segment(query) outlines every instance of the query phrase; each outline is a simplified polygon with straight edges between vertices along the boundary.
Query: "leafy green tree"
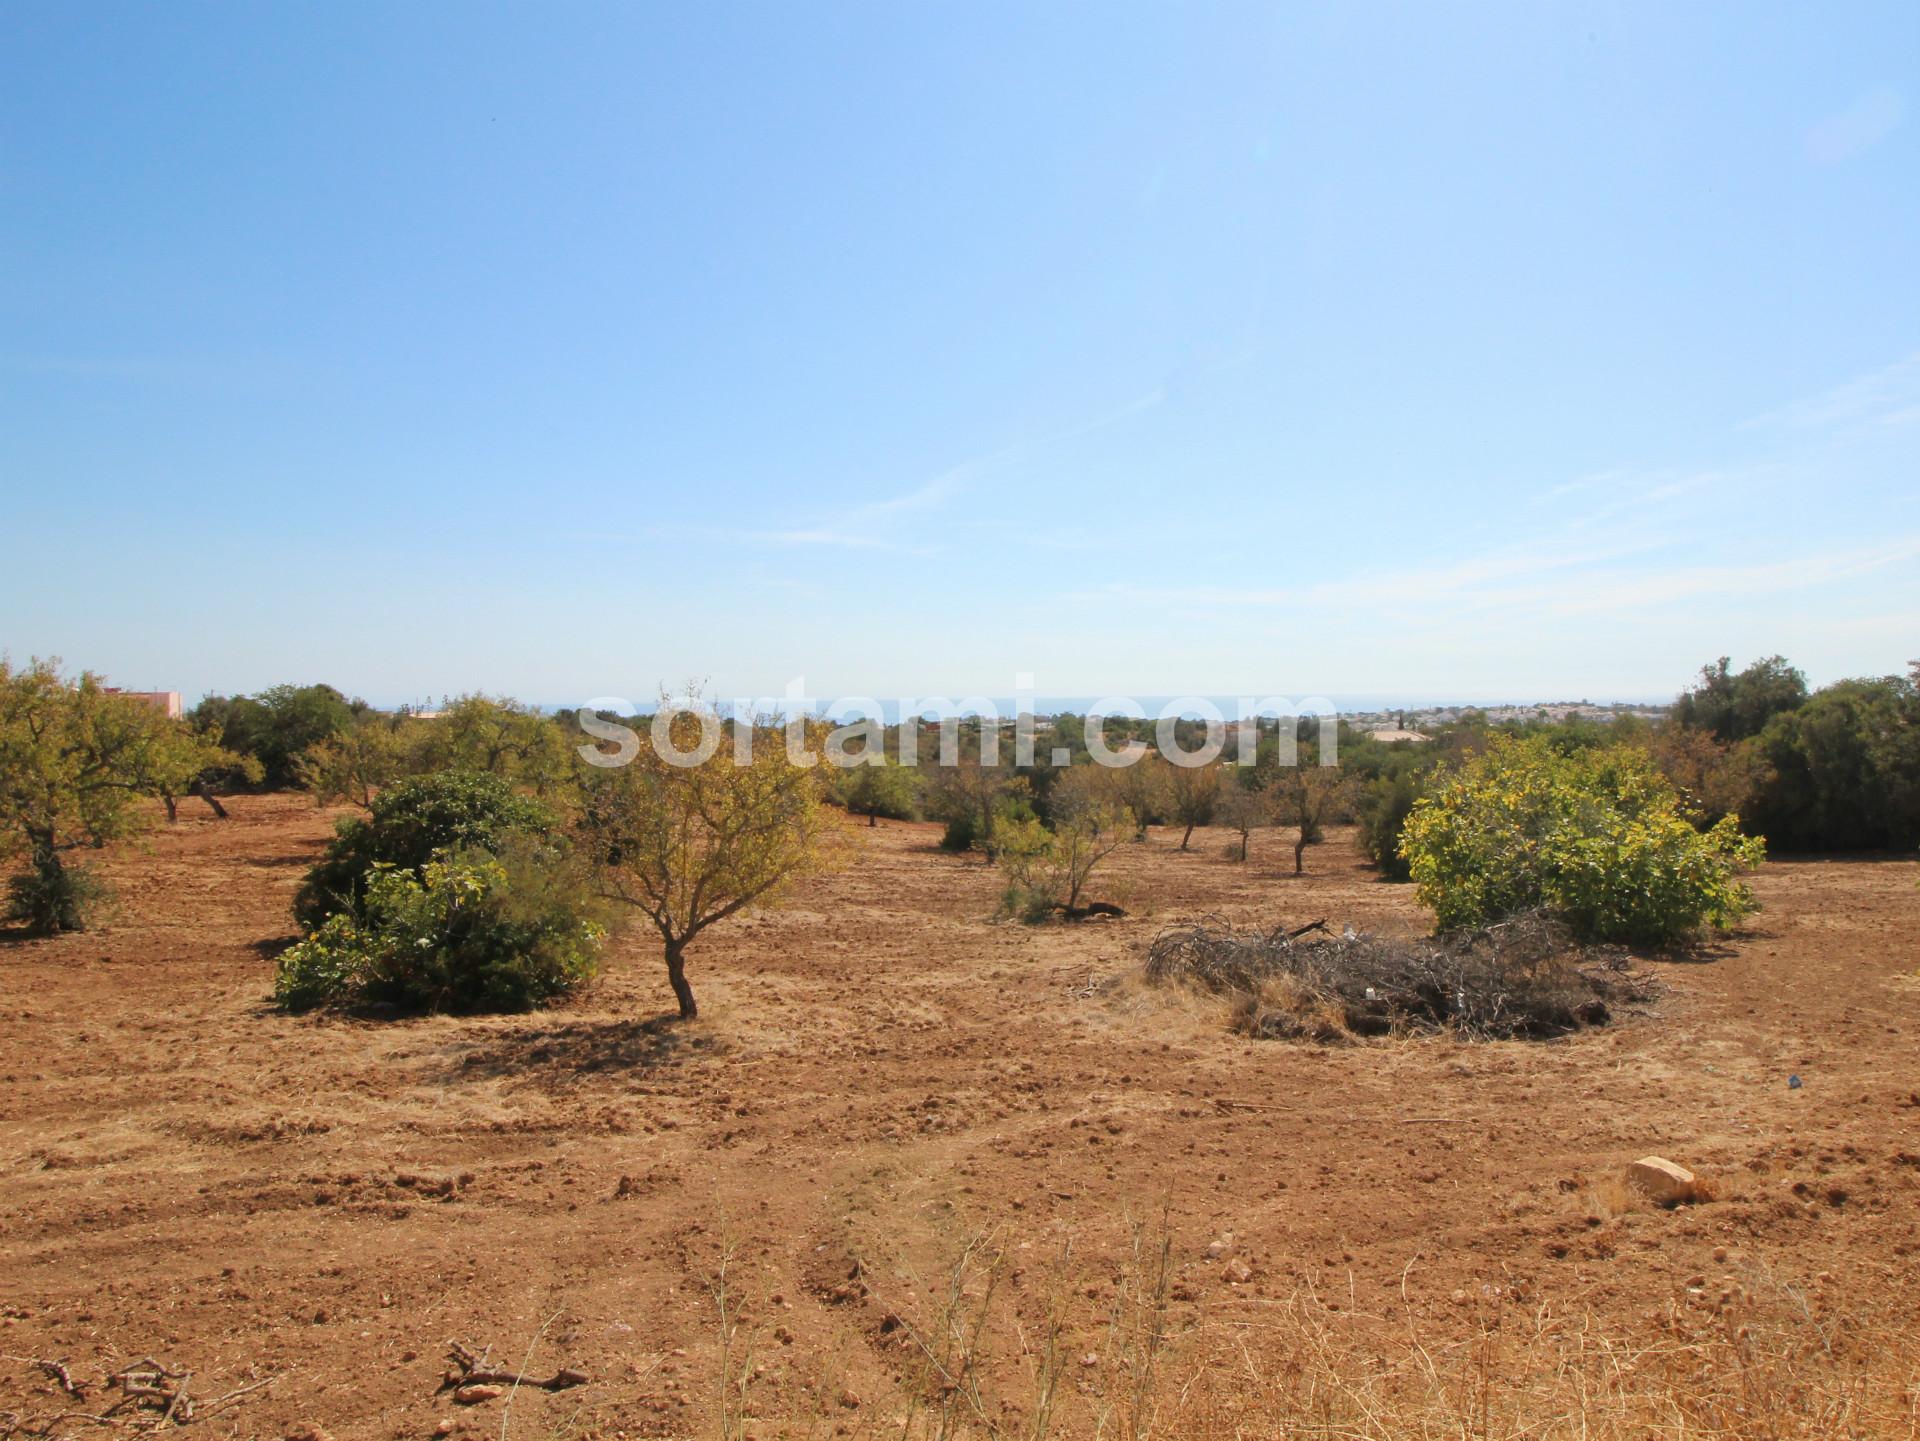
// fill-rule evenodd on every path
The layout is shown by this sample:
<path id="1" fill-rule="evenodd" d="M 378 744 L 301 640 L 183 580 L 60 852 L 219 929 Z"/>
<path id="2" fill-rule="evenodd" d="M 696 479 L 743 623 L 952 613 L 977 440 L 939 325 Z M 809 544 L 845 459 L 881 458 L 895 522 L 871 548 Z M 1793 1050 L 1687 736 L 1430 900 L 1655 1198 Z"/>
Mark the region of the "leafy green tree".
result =
<path id="1" fill-rule="evenodd" d="M 1057 913 L 1078 914 L 1085 889 L 1096 867 L 1128 839 L 1132 832 L 1130 817 L 1112 798 L 1091 767 L 1078 767 L 1059 780 L 1052 798 L 1051 828 L 1030 817 L 1004 823 L 997 860 L 1010 881 L 1002 903 L 1005 911 L 1034 923 Z"/>
<path id="2" fill-rule="evenodd" d="M 556 818 L 544 804 L 519 793 L 500 776 L 455 771 L 406 778 L 387 787 L 373 798 L 368 817 L 342 820 L 322 860 L 311 869 L 295 897 L 294 914 L 304 930 L 314 931 L 335 913 L 359 914 L 373 874 L 383 867 L 423 876 L 426 865 L 444 852 L 476 850 L 497 851 L 513 837 L 545 837 L 556 829 Z"/>
<path id="3" fill-rule="evenodd" d="M 579 737 L 569 737 L 561 723 L 509 697 L 495 697 L 474 693 L 451 700 L 439 716 L 419 719 L 423 732 L 422 768 L 482 772 L 500 776 L 542 797 L 554 797 L 574 782 L 576 771 L 574 747 Z"/>
<path id="4" fill-rule="evenodd" d="M 1804 674 L 1778 655 L 1757 660 L 1738 673 L 1732 673 L 1728 656 L 1702 668 L 1698 686 L 1679 696 L 1672 715 L 1680 724 L 1711 733 L 1721 743 L 1732 743 L 1760 735 L 1774 716 L 1794 710 L 1805 702 L 1808 693 Z"/>
<path id="5" fill-rule="evenodd" d="M 1485 753 L 1438 776 L 1407 820 L 1402 843 L 1421 902 L 1432 909 L 1441 930 L 1485 924 L 1533 908 L 1548 907 L 1563 913 L 1576 934 L 1592 940 L 1657 944 L 1733 923 L 1753 909 L 1751 893 L 1735 877 L 1763 859 L 1763 844 L 1740 834 L 1736 817 L 1726 817 L 1703 834 L 1685 814 L 1680 796 L 1643 751 L 1626 747 L 1561 754 L 1537 738 L 1495 740 Z"/>
<path id="6" fill-rule="evenodd" d="M 872 827 L 878 818 L 911 819 L 915 813 L 918 794 L 917 772 L 888 761 L 877 765 L 860 764 L 842 769 L 837 773 L 834 785 L 835 796 L 851 815 L 864 815 Z"/>
<path id="7" fill-rule="evenodd" d="M 1751 821 L 1775 848 L 1816 850 L 1913 846 L 1920 838 L 1920 689 L 1914 676 L 1846 681 L 1822 689 L 1798 709 L 1774 715 L 1756 743 L 1768 771 L 1751 809 Z"/>
<path id="8" fill-rule="evenodd" d="M 707 929 L 750 907 L 770 903 L 800 877 L 822 865 L 829 822 L 822 806 L 824 782 L 818 762 L 823 731 L 808 730 L 803 751 L 817 762 L 811 766 L 790 759 L 780 730 L 757 728 L 747 763 L 739 764 L 735 744 L 717 745 L 700 759 L 705 734 L 718 738 L 724 730 L 717 716 L 680 707 L 659 719 L 670 746 L 643 745 L 634 761 L 624 767 L 595 770 L 585 778 L 580 834 L 585 852 L 597 867 L 603 895 L 646 916 L 661 938 L 668 977 L 683 1020 L 698 1016 L 695 998 L 685 973 L 685 951 Z"/>
<path id="9" fill-rule="evenodd" d="M 369 710 L 357 716 L 349 727 L 306 748 L 294 759 L 294 774 L 299 784 L 313 794 L 317 806 L 343 800 L 370 810 L 375 793 L 408 772 L 424 768 L 419 756 L 420 746 L 408 745 L 421 723 L 404 716 L 389 715 Z"/>
<path id="10" fill-rule="evenodd" d="M 145 822 L 140 797 L 177 798 L 204 770 L 236 760 L 187 726 L 142 701 L 111 693 L 89 672 L 72 681 L 60 676 L 57 660 L 36 661 L 17 669 L 0 657 L 0 860 L 25 856 L 29 871 L 10 882 L 8 916 L 42 933 L 83 929 L 86 903 L 99 889 L 69 870 L 62 857 L 81 845 L 96 848 L 136 832 Z"/>
<path id="11" fill-rule="evenodd" d="M 977 758 L 967 757 L 954 766 L 940 766 L 928 775 L 925 794 L 928 808 L 933 817 L 947 823 L 941 846 L 951 850 L 979 849 L 990 864 L 997 854 L 997 828 L 1002 819 L 1020 819 L 1034 815 L 1027 804 L 1028 780 L 1006 765 L 983 765 Z"/>
<path id="12" fill-rule="evenodd" d="M 358 712 L 366 709 L 364 702 L 351 702 L 332 686 L 318 684 L 305 686 L 279 685 L 252 696 L 206 698 L 195 709 L 193 718 L 198 728 L 217 731 L 222 746 L 233 753 L 254 758 L 262 767 L 264 783 L 276 789 L 297 785 L 296 758 L 305 750 L 349 728 Z"/>

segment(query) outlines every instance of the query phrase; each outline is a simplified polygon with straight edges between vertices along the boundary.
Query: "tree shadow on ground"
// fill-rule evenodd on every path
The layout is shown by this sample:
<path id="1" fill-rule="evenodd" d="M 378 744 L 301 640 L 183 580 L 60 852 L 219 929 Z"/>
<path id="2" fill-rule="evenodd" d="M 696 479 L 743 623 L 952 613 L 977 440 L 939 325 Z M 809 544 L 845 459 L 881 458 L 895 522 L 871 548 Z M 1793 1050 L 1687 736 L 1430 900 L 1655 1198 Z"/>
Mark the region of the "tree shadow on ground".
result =
<path id="1" fill-rule="evenodd" d="M 597 1074 L 659 1070 L 691 1058 L 722 1054 L 725 1048 L 718 1038 L 685 1024 L 672 1012 L 637 1020 L 563 1022 L 490 1033 L 458 1048 L 454 1057 L 455 1071 L 463 1077 L 489 1079 L 512 1077 L 565 1086 L 569 1081 Z"/>

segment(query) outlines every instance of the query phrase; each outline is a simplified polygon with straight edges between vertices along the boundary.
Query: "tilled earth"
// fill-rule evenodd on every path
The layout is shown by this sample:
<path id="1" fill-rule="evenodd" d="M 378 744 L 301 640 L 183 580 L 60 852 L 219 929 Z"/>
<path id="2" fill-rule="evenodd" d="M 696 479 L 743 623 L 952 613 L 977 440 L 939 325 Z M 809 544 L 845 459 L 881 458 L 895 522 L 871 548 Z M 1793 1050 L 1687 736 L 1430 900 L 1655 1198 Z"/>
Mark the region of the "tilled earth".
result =
<path id="1" fill-rule="evenodd" d="M 675 1025 L 658 952 L 637 928 L 616 941 L 600 981 L 560 1009 L 516 1017 L 359 1020 L 281 1015 L 267 998 L 293 890 L 338 816 L 290 795 L 238 799 L 227 823 L 190 816 L 100 860 L 119 897 L 110 921 L 87 935 L 0 943 L 0 1437 L 110 1404 L 96 1378 L 145 1356 L 186 1371 L 201 1398 L 279 1376 L 192 1427 L 206 1436 L 722 1435 L 721 1375 L 745 1375 L 749 1434 L 893 1434 L 938 1341 L 950 1266 L 975 1245 L 960 1312 L 984 1295 L 984 1257 L 1002 1256 L 971 1384 L 996 1417 L 1027 1404 L 1048 1311 L 1064 1307 L 1061 1435 L 1089 1430 L 1115 1356 L 1113 1319 L 1164 1235 L 1168 1250 L 1166 1376 L 1233 1352 L 1252 1371 L 1286 1364 L 1278 1323 L 1304 1296 L 1357 1327 L 1414 1328 L 1435 1351 L 1479 1337 L 1503 1307 L 1625 1337 L 1732 1278 L 1789 1298 L 1826 1337 L 1880 1338 L 1888 1376 L 1912 1378 L 1913 1289 L 1920 1278 L 1920 863 L 1882 858 L 1771 862 L 1755 881 L 1765 909 L 1741 933 L 1688 960 L 1647 960 L 1664 994 L 1615 1026 L 1548 1043 L 1400 1039 L 1333 1047 L 1235 1037 L 1220 1003 L 1139 983 L 1144 947 L 1161 925 L 1202 915 L 1416 934 L 1425 926 L 1408 887 L 1380 883 L 1338 832 L 1295 879 L 1285 836 L 1263 833 L 1247 866 L 1226 860 L 1224 834 L 1161 832 L 1116 856 L 1104 888 L 1132 910 L 1125 920 L 1033 927 L 997 922 L 993 868 L 938 852 L 930 825 L 853 827 L 849 864 L 806 885 L 789 906 L 718 927 L 689 953 L 703 1019 Z M 510 1369 L 584 1371 L 588 1385 L 460 1406 L 440 1387 L 449 1343 L 457 1339 Z M 1668 1213 L 1637 1202 L 1617 1183 L 1624 1164 L 1655 1151 L 1708 1177 L 1717 1199 Z M 723 1359 L 714 1288 L 724 1256 L 736 1345 Z M 36 1360 L 62 1360 L 87 1393 L 66 1398 Z M 53 1434 L 111 1434 L 71 1420 Z M 1185 1434 L 1169 1399 L 1162 1434 Z"/>

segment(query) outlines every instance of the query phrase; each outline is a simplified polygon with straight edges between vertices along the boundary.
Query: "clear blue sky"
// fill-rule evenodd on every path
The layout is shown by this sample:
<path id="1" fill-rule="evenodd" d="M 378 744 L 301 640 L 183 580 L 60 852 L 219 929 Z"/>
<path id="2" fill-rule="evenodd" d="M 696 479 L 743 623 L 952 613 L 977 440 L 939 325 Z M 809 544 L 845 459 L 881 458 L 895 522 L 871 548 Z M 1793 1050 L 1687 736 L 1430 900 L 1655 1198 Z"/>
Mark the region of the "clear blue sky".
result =
<path id="1" fill-rule="evenodd" d="M 1817 679 L 1903 670 L 1920 639 L 1920 5 L 1002 5 L 15 4 L 0 19 L 0 646 L 191 694 L 320 679 L 383 701 L 480 688 L 552 703 L 705 677 L 720 695 L 771 693 L 803 673 L 813 694 L 1007 693 L 1029 671 L 1042 695 L 1230 693 L 1632 697 L 1671 694 L 1705 659 L 1785 651 Z"/>

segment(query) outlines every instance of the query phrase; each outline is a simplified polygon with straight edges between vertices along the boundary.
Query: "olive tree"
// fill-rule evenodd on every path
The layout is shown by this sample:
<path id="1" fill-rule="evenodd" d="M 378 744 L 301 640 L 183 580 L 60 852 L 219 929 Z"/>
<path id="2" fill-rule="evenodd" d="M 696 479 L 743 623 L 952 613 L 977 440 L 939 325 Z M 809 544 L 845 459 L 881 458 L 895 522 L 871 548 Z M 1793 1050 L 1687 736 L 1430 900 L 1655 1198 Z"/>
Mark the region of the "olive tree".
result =
<path id="1" fill-rule="evenodd" d="M 19 669 L 0 657 L 0 859 L 26 858 L 28 871 L 10 882 L 9 916 L 42 933 L 83 929 L 88 885 L 63 862 L 64 854 L 82 845 L 96 848 L 135 832 L 148 818 L 138 802 L 143 796 L 175 801 L 208 769 L 243 763 L 179 720 L 170 718 L 143 701 L 111 692 L 91 672 L 71 681 L 60 674 L 57 660 L 35 660 Z"/>
<path id="2" fill-rule="evenodd" d="M 751 727 L 751 737 L 732 735 L 712 711 L 682 708 L 662 712 L 654 727 L 655 741 L 624 766 L 591 769 L 584 783 L 580 827 L 583 848 L 597 869 L 602 894 L 645 915 L 661 938 L 668 976 L 683 1020 L 697 1016 L 697 1005 L 685 972 L 685 951 L 703 931 L 750 907 L 773 901 L 795 880 L 820 866 L 829 819 L 822 805 L 823 779 L 816 732 L 805 733 L 799 755 L 790 755 L 778 732 Z"/>

